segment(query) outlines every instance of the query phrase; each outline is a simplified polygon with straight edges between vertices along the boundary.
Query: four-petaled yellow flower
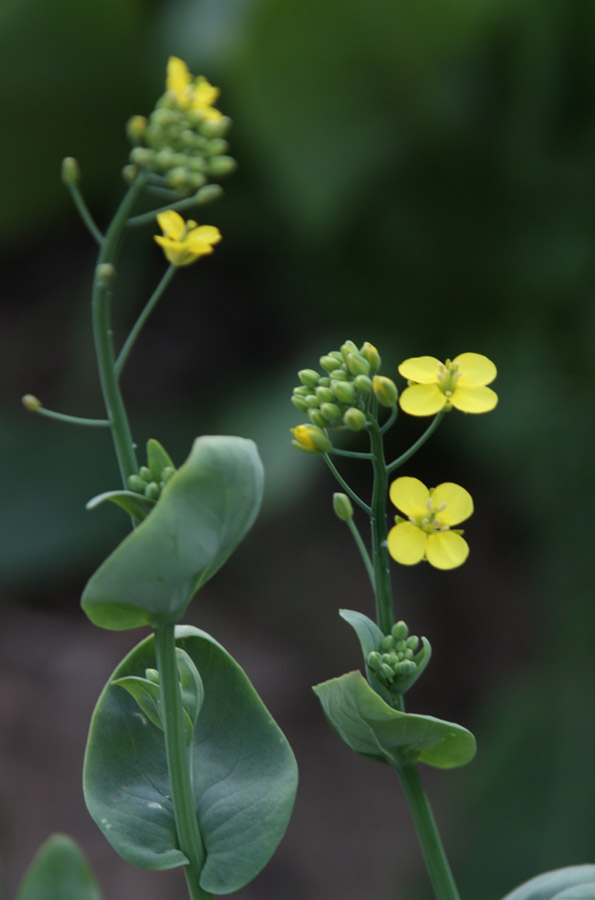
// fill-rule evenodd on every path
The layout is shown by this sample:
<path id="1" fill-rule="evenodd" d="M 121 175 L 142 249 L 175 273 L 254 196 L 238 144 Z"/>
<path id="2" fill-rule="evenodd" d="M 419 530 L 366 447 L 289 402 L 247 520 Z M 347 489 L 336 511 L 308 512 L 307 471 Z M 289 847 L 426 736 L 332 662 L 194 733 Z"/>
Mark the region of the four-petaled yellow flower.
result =
<path id="1" fill-rule="evenodd" d="M 466 560 L 469 552 L 468 544 L 459 533 L 450 529 L 469 517 L 473 512 L 473 502 L 470 494 L 463 488 L 451 482 L 445 482 L 430 490 L 418 479 L 410 477 L 399 477 L 390 486 L 390 498 L 393 504 L 409 518 L 396 517 L 397 524 L 388 532 L 388 552 L 396 561 L 404 565 L 415 565 L 425 558 L 436 568 L 446 570 L 458 567 Z"/>
<path id="2" fill-rule="evenodd" d="M 497 374 L 496 366 L 486 357 L 480 354 L 467 352 L 443 363 L 431 356 L 424 356 L 407 359 L 398 368 L 399 373 L 411 383 L 401 394 L 399 400 L 400 406 L 406 413 L 416 416 L 428 416 L 453 407 L 466 413 L 483 413 L 494 409 L 498 401 L 498 395 L 491 389 L 486 386 L 494 380 Z"/>
<path id="3" fill-rule="evenodd" d="M 176 57 L 170 57 L 167 65 L 166 88 L 175 95 L 178 106 L 183 110 L 190 109 L 198 110 L 205 119 L 221 118 L 222 113 L 213 106 L 219 96 L 219 89 L 211 85 L 202 75 L 194 79 L 184 61 Z"/>
<path id="4" fill-rule="evenodd" d="M 199 226 L 194 220 L 185 221 L 175 210 L 168 210 L 157 215 L 157 221 L 164 235 L 154 235 L 154 240 L 163 248 L 165 255 L 169 262 L 177 266 L 189 265 L 200 257 L 213 253 L 213 245 L 221 241 L 221 235 L 218 228 L 208 225 Z"/>

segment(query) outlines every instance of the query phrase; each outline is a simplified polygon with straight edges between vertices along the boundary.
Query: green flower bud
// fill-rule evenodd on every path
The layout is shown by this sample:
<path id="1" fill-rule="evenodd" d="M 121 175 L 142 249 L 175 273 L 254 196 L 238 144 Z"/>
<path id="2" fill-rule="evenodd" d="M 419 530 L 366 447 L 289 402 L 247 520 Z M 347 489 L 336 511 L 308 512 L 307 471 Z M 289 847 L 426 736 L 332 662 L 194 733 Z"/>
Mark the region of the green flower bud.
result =
<path id="1" fill-rule="evenodd" d="M 127 184 L 132 184 L 136 179 L 138 175 L 138 167 L 132 164 L 128 164 L 122 168 L 122 176 Z"/>
<path id="2" fill-rule="evenodd" d="M 402 652 L 406 650 L 408 648 L 404 639 L 398 639 L 400 640 L 396 640 L 395 647 L 395 648 L 398 652 Z"/>
<path id="3" fill-rule="evenodd" d="M 171 466 L 167 466 L 162 469 L 161 476 L 161 481 L 163 485 L 166 484 L 173 475 L 176 470 Z"/>
<path id="4" fill-rule="evenodd" d="M 308 414 L 313 424 L 320 428 L 327 428 L 329 423 L 323 414 L 320 409 L 309 409 Z"/>
<path id="5" fill-rule="evenodd" d="M 393 670 L 391 666 L 387 664 L 382 664 L 380 668 L 379 673 L 387 682 L 391 683 L 394 679 L 394 674 Z"/>
<path id="6" fill-rule="evenodd" d="M 301 424 L 290 430 L 294 437 L 293 445 L 309 452 L 327 452 L 332 448 L 332 443 L 325 433 L 321 429 L 309 424 Z"/>
<path id="7" fill-rule="evenodd" d="M 392 634 L 396 641 L 399 640 L 405 640 L 408 636 L 409 632 L 408 628 L 406 624 L 402 619 L 393 626 L 392 630 Z"/>
<path id="8" fill-rule="evenodd" d="M 353 382 L 343 381 L 337 381 L 332 383 L 332 390 L 335 397 L 342 403 L 352 404 L 355 399 L 355 388 Z"/>
<path id="9" fill-rule="evenodd" d="M 231 125 L 231 119 L 226 116 L 222 116 L 216 119 L 204 119 L 200 121 L 199 128 L 201 134 L 208 138 L 220 138 L 225 136 L 228 132 Z"/>
<path id="10" fill-rule="evenodd" d="M 189 188 L 197 192 L 201 187 L 206 186 L 207 177 L 203 174 L 199 172 L 189 172 L 187 178 L 186 182 Z"/>
<path id="11" fill-rule="evenodd" d="M 211 203 L 223 196 L 224 191 L 218 184 L 208 184 L 198 190 L 195 199 L 197 204 L 204 205 Z"/>
<path id="12" fill-rule="evenodd" d="M 323 403 L 320 408 L 322 414 L 329 423 L 339 418 L 341 414 L 341 411 L 337 405 L 333 403 Z"/>
<path id="13" fill-rule="evenodd" d="M 387 651 L 392 649 L 394 645 L 394 641 L 392 635 L 389 635 L 384 637 L 380 644 L 380 650 Z"/>
<path id="14" fill-rule="evenodd" d="M 332 372 L 330 375 L 331 380 L 331 384 L 334 388 L 334 383 L 337 381 L 345 382 L 343 381 L 349 381 L 349 375 L 343 367 L 340 367 Z"/>
<path id="15" fill-rule="evenodd" d="M 348 339 L 340 348 L 340 352 L 343 360 L 346 361 L 349 354 L 354 353 L 359 353 L 358 349 L 354 342 Z"/>
<path id="16" fill-rule="evenodd" d="M 307 412 L 309 408 L 307 403 L 304 398 L 298 395 L 294 395 L 291 397 L 291 401 L 295 407 L 299 410 L 303 412 Z"/>
<path id="17" fill-rule="evenodd" d="M 155 684 L 159 684 L 159 673 L 157 669 L 151 668 L 146 668 L 145 671 L 145 678 Z"/>
<path id="18" fill-rule="evenodd" d="M 312 393 L 312 389 L 305 385 L 300 385 L 293 388 L 293 395 L 303 396 L 304 398 Z"/>
<path id="19" fill-rule="evenodd" d="M 381 365 L 381 358 L 375 346 L 368 342 L 365 342 L 362 346 L 359 352 L 366 359 L 370 366 L 370 370 L 372 374 L 376 373 L 379 369 Z"/>
<path id="20" fill-rule="evenodd" d="M 207 143 L 206 154 L 209 156 L 221 156 L 227 153 L 229 146 L 228 142 L 221 138 L 214 138 Z"/>
<path id="21" fill-rule="evenodd" d="M 396 674 L 400 676 L 408 676 L 416 672 L 417 668 L 414 662 L 409 660 L 405 660 L 398 663 L 396 667 Z"/>
<path id="22" fill-rule="evenodd" d="M 404 659 L 409 660 L 413 659 L 413 651 L 411 648 L 407 648 L 403 653 Z"/>
<path id="23" fill-rule="evenodd" d="M 419 644 L 419 637 L 414 635 L 407 638 L 406 643 L 407 648 L 412 650 L 412 652 L 416 650 Z"/>
<path id="24" fill-rule="evenodd" d="M 353 516 L 353 507 L 351 502 L 347 495 L 343 493 L 333 493 L 333 504 L 334 512 L 341 521 L 349 521 Z"/>
<path id="25" fill-rule="evenodd" d="M 342 363 L 334 357 L 330 355 L 320 357 L 320 364 L 326 371 L 331 372 L 335 370 L 340 367 Z"/>
<path id="26" fill-rule="evenodd" d="M 381 656 L 378 652 L 373 651 L 368 654 L 367 660 L 367 665 L 375 671 L 379 671 L 382 664 Z"/>
<path id="27" fill-rule="evenodd" d="M 318 386 L 320 375 L 319 377 L 319 373 L 314 370 L 310 369 L 303 369 L 298 372 L 298 377 L 302 384 L 310 387 L 314 388 Z"/>
<path id="28" fill-rule="evenodd" d="M 333 392 L 330 388 L 322 386 L 318 386 L 315 390 L 316 395 L 321 403 L 333 403 L 335 400 L 335 396 Z"/>
<path id="29" fill-rule="evenodd" d="M 130 158 L 131 162 L 140 168 L 144 168 L 153 165 L 155 161 L 155 154 L 153 150 L 143 147 L 135 147 L 130 154 Z"/>
<path id="30" fill-rule="evenodd" d="M 135 115 L 128 120 L 126 127 L 127 136 L 132 143 L 136 145 L 141 141 L 145 130 L 148 124 L 148 121 L 145 116 Z"/>
<path id="31" fill-rule="evenodd" d="M 167 174 L 167 185 L 173 189 L 179 189 L 187 186 L 188 182 L 188 171 L 183 167 L 176 167 L 169 170 Z"/>
<path id="32" fill-rule="evenodd" d="M 22 397 L 21 401 L 25 409 L 30 412 L 35 412 L 42 407 L 41 401 L 35 396 L 31 394 L 27 394 Z"/>
<path id="33" fill-rule="evenodd" d="M 145 495 L 148 499 L 157 500 L 160 495 L 160 489 L 158 484 L 154 481 L 153 481 L 146 485 L 145 491 Z"/>
<path id="34" fill-rule="evenodd" d="M 214 177 L 223 177 L 234 172 L 237 167 L 236 161 L 231 156 L 219 155 L 211 158 L 208 167 L 209 174 Z"/>
<path id="35" fill-rule="evenodd" d="M 393 407 L 397 401 L 398 393 L 396 385 L 391 379 L 384 376 L 375 375 L 373 379 L 373 391 L 379 403 L 385 407 Z"/>
<path id="36" fill-rule="evenodd" d="M 317 409 L 320 405 L 318 398 L 315 394 L 309 394 L 305 396 L 305 400 L 309 408 Z"/>
<path id="37" fill-rule="evenodd" d="M 127 482 L 128 488 L 132 491 L 144 494 L 146 486 L 146 482 L 137 474 L 133 474 L 128 477 Z"/>
<path id="38" fill-rule="evenodd" d="M 61 175 L 63 183 L 67 185 L 77 185 L 80 181 L 80 168 L 77 160 L 72 157 L 65 157 L 62 162 Z"/>
<path id="39" fill-rule="evenodd" d="M 353 407 L 348 408 L 343 415 L 343 421 L 346 427 L 354 431 L 359 431 L 366 427 L 367 421 L 365 413 L 362 411 Z"/>
<path id="40" fill-rule="evenodd" d="M 357 389 L 363 393 L 369 394 L 372 390 L 372 380 L 366 375 L 361 374 L 357 376 L 354 380 L 354 384 Z"/>
<path id="41" fill-rule="evenodd" d="M 146 466 L 141 466 L 139 471 L 140 476 L 143 480 L 147 484 L 152 482 L 154 477 L 152 472 L 150 468 Z"/>
<path id="42" fill-rule="evenodd" d="M 367 361 L 357 353 L 350 353 L 347 357 L 347 364 L 350 371 L 353 375 L 369 375 L 370 367 Z"/>
<path id="43" fill-rule="evenodd" d="M 319 386 L 329 388 L 331 384 L 330 378 L 326 376 L 322 376 L 319 380 Z"/>

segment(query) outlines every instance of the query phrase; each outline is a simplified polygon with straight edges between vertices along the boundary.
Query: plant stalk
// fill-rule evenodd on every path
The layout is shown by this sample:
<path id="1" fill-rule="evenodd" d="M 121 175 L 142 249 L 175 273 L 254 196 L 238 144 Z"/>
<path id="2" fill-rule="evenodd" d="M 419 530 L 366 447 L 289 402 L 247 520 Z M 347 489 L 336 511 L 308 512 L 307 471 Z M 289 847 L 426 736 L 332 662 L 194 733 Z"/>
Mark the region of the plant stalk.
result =
<path id="1" fill-rule="evenodd" d="M 155 645 L 160 687 L 167 760 L 179 848 L 189 861 L 185 868 L 186 880 L 191 900 L 212 900 L 212 895 L 203 891 L 199 884 L 200 876 L 205 860 L 205 852 L 200 833 L 194 802 L 191 780 L 189 750 L 186 744 L 183 723 L 183 713 L 176 657 L 175 628 L 173 624 L 155 628 Z"/>
<path id="2" fill-rule="evenodd" d="M 414 822 L 423 853 L 431 883 L 437 900 L 461 900 L 451 871 L 430 805 L 416 765 L 412 764 L 404 764 L 396 769 L 401 781 Z"/>
<path id="3" fill-rule="evenodd" d="M 385 460 L 382 435 L 375 420 L 369 426 L 373 471 L 373 486 L 370 518 L 372 535 L 372 562 L 374 573 L 377 624 L 384 634 L 389 634 L 394 623 L 394 612 L 391 587 L 390 564 L 387 541 L 387 528 L 386 501 L 388 490 L 388 474 Z"/>

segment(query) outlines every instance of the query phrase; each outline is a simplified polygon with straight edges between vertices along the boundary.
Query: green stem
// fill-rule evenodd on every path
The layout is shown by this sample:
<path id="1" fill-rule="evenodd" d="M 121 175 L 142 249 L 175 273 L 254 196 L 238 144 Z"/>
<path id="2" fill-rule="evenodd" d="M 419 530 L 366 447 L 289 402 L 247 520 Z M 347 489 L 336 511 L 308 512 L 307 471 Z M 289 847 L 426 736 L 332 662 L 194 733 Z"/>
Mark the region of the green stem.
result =
<path id="1" fill-rule="evenodd" d="M 106 419 L 100 419 L 79 417 L 50 410 L 43 407 L 39 407 L 32 411 L 38 415 L 44 416 L 51 419 L 70 424 L 92 427 L 110 427 L 110 421 Z"/>
<path id="2" fill-rule="evenodd" d="M 100 247 L 103 243 L 104 237 L 98 228 L 92 217 L 78 186 L 72 182 L 68 182 L 67 186 L 75 206 L 82 220 L 93 237 Z"/>
<path id="3" fill-rule="evenodd" d="M 372 459 L 371 453 L 345 450 L 334 447 L 328 451 L 330 454 L 339 455 L 352 458 L 363 459 Z"/>
<path id="4" fill-rule="evenodd" d="M 327 453 L 323 453 L 322 455 L 326 463 L 336 479 L 351 499 L 359 505 L 366 513 L 370 513 L 371 509 L 350 487 L 340 474 Z"/>
<path id="5" fill-rule="evenodd" d="M 398 413 L 398 407 L 395 403 L 395 405 L 392 409 L 388 419 L 386 421 L 382 426 L 380 430 L 381 434 L 385 434 L 390 428 L 396 420 Z"/>
<path id="6" fill-rule="evenodd" d="M 138 336 L 147 319 L 155 307 L 175 273 L 177 267 L 172 263 L 165 272 L 162 278 L 136 321 L 127 338 L 120 352 L 117 360 L 115 364 L 115 374 L 119 378 L 123 368 Z"/>
<path id="7" fill-rule="evenodd" d="M 353 537 L 361 556 L 372 585 L 373 589 L 375 585 L 374 576 L 374 571 L 369 554 L 360 534 L 352 518 L 346 520 L 346 523 Z"/>
<path id="8" fill-rule="evenodd" d="M 106 233 L 98 258 L 91 302 L 94 339 L 102 392 L 107 414 L 111 424 L 112 435 L 123 483 L 126 489 L 129 476 L 138 472 L 138 467 L 131 432 L 116 373 L 111 322 L 110 300 L 111 294 L 109 280 L 105 276 L 105 265 L 114 265 L 119 241 L 127 219 L 144 185 L 144 178 L 140 175 L 126 193 Z"/>
<path id="9" fill-rule="evenodd" d="M 388 634 L 394 623 L 394 612 L 391 585 L 390 568 L 387 540 L 388 529 L 387 524 L 386 506 L 388 487 L 388 472 L 385 461 L 382 435 L 376 421 L 371 421 L 369 429 L 374 475 L 371 507 L 372 551 L 372 561 L 374 572 L 377 623 L 384 634 Z"/>
<path id="10" fill-rule="evenodd" d="M 411 447 L 387 466 L 387 472 L 391 473 L 403 464 L 414 455 L 417 451 L 429 438 L 437 428 L 441 421 L 444 415 L 444 410 L 441 410 L 435 417 L 427 429 Z"/>
<path id="11" fill-rule="evenodd" d="M 155 628 L 155 642 L 157 665 L 159 677 L 167 759 L 175 821 L 179 848 L 189 861 L 185 868 L 186 879 L 191 900 L 211 900 L 211 896 L 200 888 L 200 876 L 205 860 L 205 852 L 200 833 L 194 802 L 191 779 L 189 750 L 186 744 L 183 723 L 183 713 L 176 657 L 175 626 L 171 624 Z"/>
<path id="12" fill-rule="evenodd" d="M 196 196 L 182 199 L 145 213 L 129 218 L 127 224 L 130 227 L 136 227 L 155 222 L 156 216 L 162 212 L 171 210 L 178 211 L 182 211 L 197 206 Z"/>
<path id="13" fill-rule="evenodd" d="M 443 846 L 429 802 L 416 765 L 412 764 L 405 764 L 397 769 L 412 815 L 417 833 L 421 844 L 429 875 L 437 900 L 460 900 L 459 895 Z"/>

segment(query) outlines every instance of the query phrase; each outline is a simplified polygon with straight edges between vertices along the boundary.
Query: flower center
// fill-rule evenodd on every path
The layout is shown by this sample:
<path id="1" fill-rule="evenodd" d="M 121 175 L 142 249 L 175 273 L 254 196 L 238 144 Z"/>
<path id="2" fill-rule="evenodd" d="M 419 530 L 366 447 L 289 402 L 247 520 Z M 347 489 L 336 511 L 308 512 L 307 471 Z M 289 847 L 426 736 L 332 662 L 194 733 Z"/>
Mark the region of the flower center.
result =
<path id="1" fill-rule="evenodd" d="M 446 508 L 446 502 L 435 508 L 432 503 L 431 495 L 426 502 L 427 511 L 427 515 L 416 517 L 412 516 L 408 517 L 411 522 L 426 533 L 431 534 L 436 532 L 449 530 L 450 526 L 443 524 L 438 514 Z"/>
<path id="2" fill-rule="evenodd" d="M 448 359 L 444 364 L 440 362 L 438 370 L 438 383 L 440 390 L 444 393 L 446 397 L 451 397 L 456 388 L 456 382 L 461 376 L 459 363 L 453 363 Z"/>

